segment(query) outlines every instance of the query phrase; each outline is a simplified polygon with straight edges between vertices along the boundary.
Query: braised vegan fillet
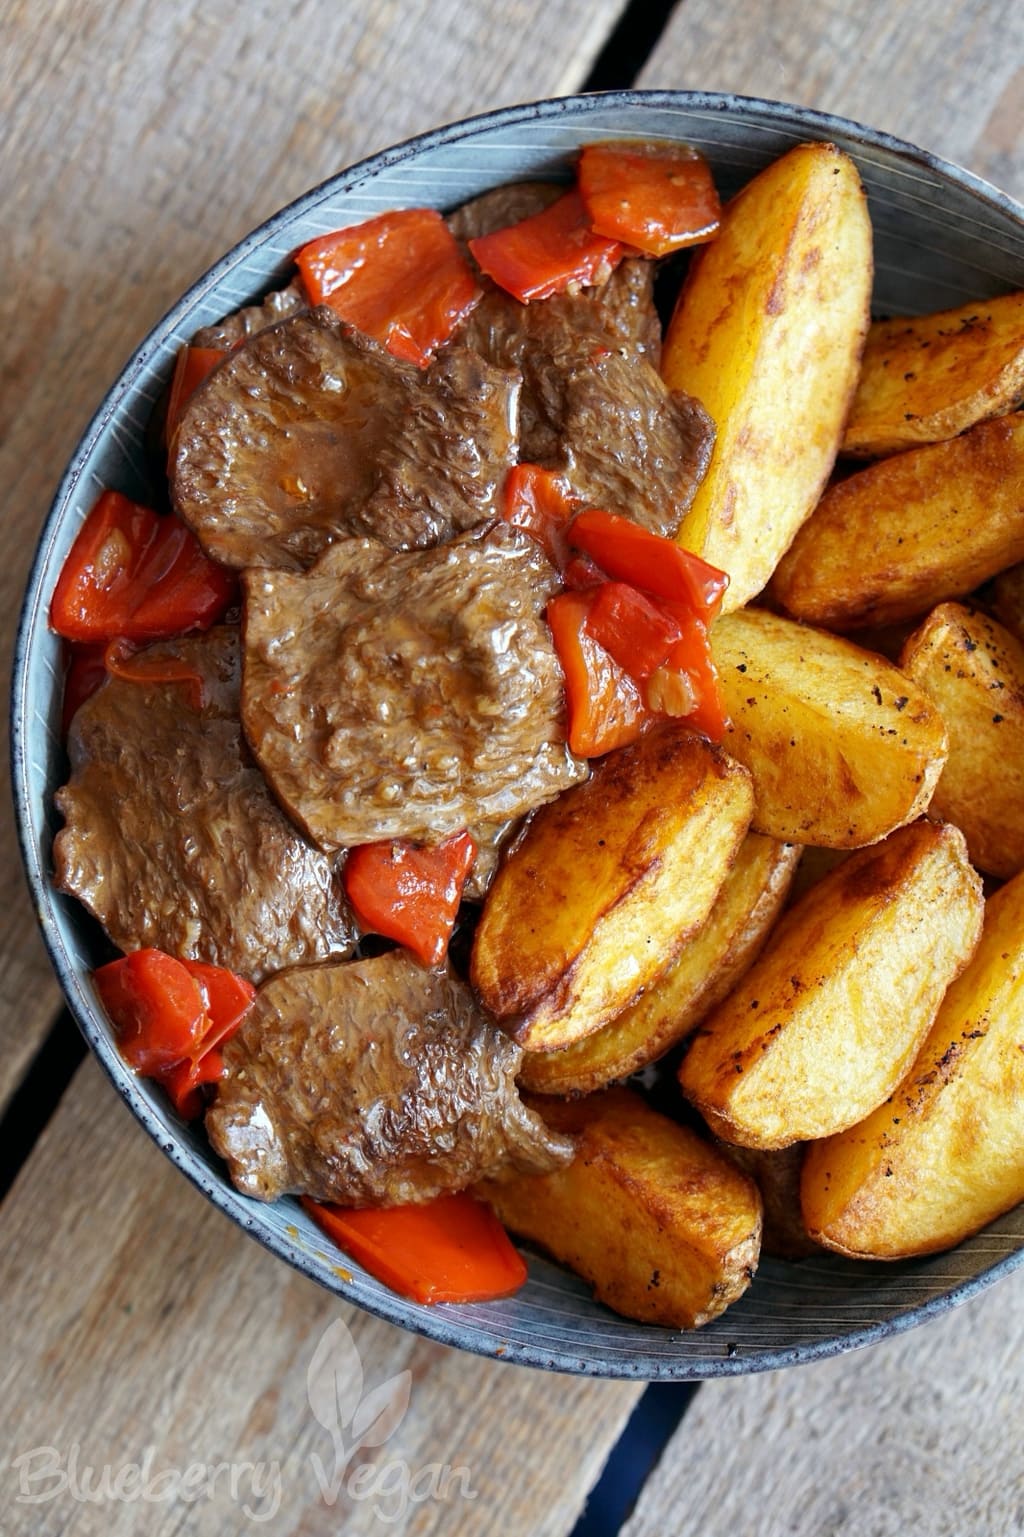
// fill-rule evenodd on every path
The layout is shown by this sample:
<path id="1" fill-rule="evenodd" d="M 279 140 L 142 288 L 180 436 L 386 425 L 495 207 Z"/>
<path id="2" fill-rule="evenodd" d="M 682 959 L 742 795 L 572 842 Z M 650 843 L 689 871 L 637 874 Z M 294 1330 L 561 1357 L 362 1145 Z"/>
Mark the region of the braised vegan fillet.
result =
<path id="1" fill-rule="evenodd" d="M 202 636 L 184 637 L 150 647 L 141 655 L 182 661 L 202 679 L 204 700 L 197 709 L 186 683 L 147 683 L 111 678 L 77 711 L 68 737 L 72 776 L 55 799 L 67 823 L 54 841 L 55 882 L 59 890 L 74 895 L 99 919 L 116 945 L 126 952 L 152 946 L 178 957 L 220 964 L 256 981 L 281 968 L 350 953 L 355 936 L 331 859 L 310 845 L 279 809 L 245 747 L 238 716 L 238 634 L 225 626 Z"/>
<path id="2" fill-rule="evenodd" d="M 282 289 L 270 292 L 261 303 L 245 307 L 227 316 L 217 324 L 201 328 L 192 338 L 192 347 L 229 350 L 266 328 L 294 314 L 307 310 L 309 306 L 300 280 L 296 278 Z"/>
<path id="3" fill-rule="evenodd" d="M 403 362 L 322 307 L 265 328 L 221 364 L 188 401 L 172 441 L 170 474 L 174 506 L 212 557 L 229 566 L 307 567 L 337 537 L 368 534 L 395 549 L 432 545 L 493 515 L 506 473 L 515 460 L 518 377 L 460 348 L 447 348 L 426 371 Z"/>
<path id="4" fill-rule="evenodd" d="M 514 1081 L 522 1052 L 477 1009 L 468 987 L 449 972 L 427 971 L 401 950 L 368 960 L 287 970 L 265 983 L 241 1029 L 225 1049 L 226 1072 L 205 1122 L 214 1148 L 228 1162 L 233 1183 L 245 1194 L 269 1201 L 290 1192 L 351 1206 L 398 1205 L 423 1201 L 511 1169 L 524 1173 L 546 1173 L 571 1161 L 573 1144 L 522 1104 Z"/>
<path id="5" fill-rule="evenodd" d="M 435 843 L 466 827 L 521 815 L 586 777 L 587 769 L 566 747 L 562 676 L 543 614 L 558 578 L 535 540 L 499 523 L 432 550 L 396 553 L 367 538 L 334 545 L 306 575 L 265 571 L 246 572 L 242 711 L 247 738 L 278 799 L 322 848 L 334 849 L 405 836 Z"/>

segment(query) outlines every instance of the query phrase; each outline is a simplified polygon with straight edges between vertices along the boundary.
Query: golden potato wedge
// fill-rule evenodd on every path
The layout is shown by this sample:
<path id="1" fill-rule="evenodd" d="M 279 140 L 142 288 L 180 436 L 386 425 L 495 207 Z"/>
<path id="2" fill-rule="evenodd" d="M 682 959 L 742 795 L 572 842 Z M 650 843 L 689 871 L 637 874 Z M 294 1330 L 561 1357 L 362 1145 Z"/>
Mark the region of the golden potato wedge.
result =
<path id="1" fill-rule="evenodd" d="M 891 1098 L 857 1126 L 808 1148 L 802 1178 L 802 1205 L 808 1229 L 827 1247 L 855 1257 L 896 1260 L 953 1246 L 1024 1199 L 1024 876 L 1019 875 L 988 900 L 982 939 L 971 962 L 949 990 L 914 1066 Z"/>
<path id="2" fill-rule="evenodd" d="M 988 600 L 996 618 L 1020 641 L 1024 644 L 1024 563 L 1019 563 L 999 573 L 993 580 L 987 593 Z"/>
<path id="3" fill-rule="evenodd" d="M 722 618 L 711 631 L 711 647 L 732 726 L 723 743 L 727 751 L 750 770 L 755 788 L 754 830 L 778 839 L 829 848 L 853 848 L 872 843 L 925 811 L 945 759 L 946 736 L 939 714 L 925 693 L 888 662 L 845 641 L 762 610 L 750 609 Z"/>
<path id="4" fill-rule="evenodd" d="M 771 590 L 781 606 L 794 617 L 844 632 L 920 616 L 938 603 L 962 595 L 1024 556 L 1024 413 L 984 422 L 952 441 L 911 450 L 871 466 L 831 486 L 776 571 Z"/>
<path id="5" fill-rule="evenodd" d="M 868 323 L 872 275 L 872 239 L 865 195 L 854 163 L 833 144 L 798 145 L 751 181 L 726 208 L 719 235 L 695 256 L 665 339 L 661 369 L 670 388 L 685 390 L 700 399 L 716 423 L 717 436 L 709 470 L 679 528 L 679 542 L 731 575 L 723 610 L 739 609 L 765 586 L 777 562 L 817 502 L 832 466 L 856 383 Z"/>
<path id="6" fill-rule="evenodd" d="M 759 953 L 785 900 L 801 851 L 797 846 L 748 833 L 703 928 L 685 943 L 670 966 L 635 1003 L 593 1034 L 556 1052 L 527 1052 L 518 1079 L 528 1090 L 548 1094 L 588 1093 L 639 1070 L 671 1049 L 733 988 Z"/>
<path id="7" fill-rule="evenodd" d="M 717 1316 L 746 1290 L 758 1264 L 761 1228 L 761 1200 L 755 1183 L 700 1136 L 652 1110 L 634 1093 L 620 1087 L 582 1100 L 531 1102 L 549 1124 L 579 1139 L 573 1163 L 549 1176 L 515 1176 L 478 1187 L 508 1228 L 540 1245 L 591 1283 L 598 1300 L 625 1316 L 674 1328 L 696 1328 Z"/>
<path id="8" fill-rule="evenodd" d="M 902 659 L 903 670 L 932 698 L 947 727 L 950 750 L 931 803 L 931 813 L 955 823 L 964 833 L 972 862 L 987 873 L 1006 879 L 1024 868 L 1024 646 L 1004 627 L 985 615 L 958 603 L 941 604 L 907 642 Z"/>
<path id="9" fill-rule="evenodd" d="M 701 1023 L 679 1071 L 680 1085 L 716 1134 L 735 1144 L 769 1149 L 831 1135 L 863 1119 L 892 1092 L 913 1061 L 949 985 L 970 958 L 981 930 L 983 903 L 980 879 L 968 863 L 964 838 L 956 827 L 921 820 L 851 857 L 818 884 L 779 924 L 770 946 L 727 1000 Z"/>
<path id="10" fill-rule="evenodd" d="M 807 1232 L 801 1208 L 800 1187 L 805 1144 L 796 1143 L 782 1149 L 766 1150 L 740 1147 L 717 1138 L 713 1141 L 757 1184 L 763 1203 L 762 1253 L 773 1257 L 794 1260 L 820 1251 L 821 1247 Z"/>
<path id="11" fill-rule="evenodd" d="M 1024 292 L 1016 292 L 935 314 L 874 322 L 868 334 L 857 388 L 840 451 L 849 456 L 876 458 L 921 444 L 950 439 L 981 421 L 1014 409 L 1024 400 Z"/>
<path id="12" fill-rule="evenodd" d="M 637 742 L 596 762 L 590 779 L 538 810 L 523 839 L 499 869 L 484 906 L 471 954 L 471 980 L 482 1003 L 509 1033 L 530 1050 L 554 1050 L 593 1032 L 622 1010 L 667 967 L 683 943 L 705 923 L 750 824 L 752 793 L 748 773 L 699 735 L 668 725 L 648 731 Z"/>

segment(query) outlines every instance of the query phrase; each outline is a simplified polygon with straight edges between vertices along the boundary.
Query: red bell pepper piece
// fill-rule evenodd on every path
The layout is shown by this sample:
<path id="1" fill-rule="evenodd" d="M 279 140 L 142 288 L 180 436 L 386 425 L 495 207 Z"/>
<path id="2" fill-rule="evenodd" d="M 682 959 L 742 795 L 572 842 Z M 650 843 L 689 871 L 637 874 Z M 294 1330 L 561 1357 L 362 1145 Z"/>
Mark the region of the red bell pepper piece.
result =
<path id="1" fill-rule="evenodd" d="M 630 584 L 657 597 L 684 604 L 707 623 L 718 613 L 729 579 L 727 575 L 669 539 L 653 534 L 629 519 L 591 507 L 574 519 L 570 535 L 572 545 L 592 557 L 610 577 Z"/>
<path id="2" fill-rule="evenodd" d="M 165 430 L 165 436 L 169 440 L 178 424 L 183 408 L 197 387 L 228 354 L 224 349 L 202 348 L 186 345 L 179 350 L 172 379 L 168 400 Z"/>
<path id="3" fill-rule="evenodd" d="M 198 982 L 178 960 L 154 948 L 141 949 L 98 969 L 93 977 L 105 1008 L 114 1023 L 122 1056 L 137 1072 L 153 1077 L 196 1055 L 209 1026 L 205 998 Z"/>
<path id="4" fill-rule="evenodd" d="M 491 1209 L 467 1193 L 444 1195 L 426 1204 L 377 1209 L 348 1209 L 302 1197 L 302 1204 L 327 1235 L 376 1278 L 400 1294 L 423 1304 L 462 1303 L 492 1300 L 512 1294 L 526 1281 L 527 1267 Z"/>
<path id="5" fill-rule="evenodd" d="M 636 681 L 643 681 L 665 662 L 673 646 L 681 638 L 681 627 L 672 614 L 636 588 L 626 583 L 606 581 L 597 588 L 586 622 L 587 633 L 601 644 L 620 666 Z"/>
<path id="6" fill-rule="evenodd" d="M 71 641 L 94 642 L 119 636 L 134 641 L 160 639 L 194 628 L 203 629 L 215 622 L 235 598 L 236 584 L 232 574 L 206 557 L 194 535 L 175 517 L 163 517 L 111 490 L 103 493 L 82 526 L 58 578 L 51 605 L 50 624 L 55 631 Z"/>
<path id="7" fill-rule="evenodd" d="M 607 142 L 584 147 L 577 170 L 580 193 L 594 231 L 655 256 L 665 256 L 678 249 L 713 239 L 720 225 L 721 206 L 707 161 L 690 146 L 669 143 Z"/>
<path id="8" fill-rule="evenodd" d="M 541 212 L 505 228 L 469 241 L 469 248 L 482 271 L 499 286 L 524 303 L 558 294 L 573 285 L 592 285 L 606 280 L 625 254 L 621 243 L 593 232 L 579 192 L 574 188 Z"/>
<path id="9" fill-rule="evenodd" d="M 580 499 L 574 496 L 564 476 L 535 464 L 524 462 L 513 467 L 506 478 L 502 503 L 502 517 L 512 525 L 528 533 L 539 542 L 554 565 L 563 566 L 568 553 L 567 531 L 570 520 L 581 504 Z"/>
<path id="10" fill-rule="evenodd" d="M 587 621 L 600 588 L 586 590 L 564 592 L 548 601 L 546 616 L 564 677 L 568 722 L 567 737 L 570 750 L 580 757 L 596 757 L 636 740 L 650 716 L 637 684 L 587 630 Z"/>
<path id="11" fill-rule="evenodd" d="M 562 571 L 563 584 L 567 589 L 583 591 L 607 580 L 606 575 L 595 562 L 588 557 L 576 554 L 569 557 Z"/>
<path id="12" fill-rule="evenodd" d="M 186 686 L 191 707 L 197 712 L 203 708 L 205 694 L 203 677 L 199 671 L 182 658 L 164 655 L 153 655 L 148 649 L 138 650 L 128 641 L 116 639 L 108 643 L 103 652 L 105 670 L 109 675 L 140 684 L 157 685 L 169 683 L 180 683 Z"/>
<path id="13" fill-rule="evenodd" d="M 241 1023 L 256 996 L 252 984 L 226 969 L 205 963 L 177 959 L 157 949 L 149 948 L 134 952 L 99 969 L 93 974 L 97 989 L 116 1030 L 121 1054 L 138 1073 L 155 1078 L 166 1088 L 180 1114 L 192 1119 L 203 1110 L 199 1086 L 218 1080 L 224 1070 L 220 1049 Z"/>
<path id="14" fill-rule="evenodd" d="M 79 707 L 100 687 L 107 675 L 104 659 L 105 646 L 102 642 L 67 646 L 68 664 L 65 676 L 62 712 L 62 733 L 66 737 L 72 721 Z"/>
<path id="15" fill-rule="evenodd" d="M 423 847 L 403 839 L 360 846 L 349 853 L 343 872 L 347 895 L 363 928 L 396 940 L 414 953 L 426 966 L 438 966 L 445 957 L 461 898 L 462 889 L 477 851 L 470 833 L 461 831 L 437 846 Z"/>
<path id="16" fill-rule="evenodd" d="M 691 685 L 694 697 L 693 709 L 686 713 L 687 723 L 716 742 L 723 741 L 729 722 L 723 702 L 708 640 L 708 628 L 699 617 L 681 606 L 671 606 L 671 611 L 681 630 L 680 638 L 670 650 L 664 664 L 665 671 L 684 674 Z"/>
<path id="17" fill-rule="evenodd" d="M 392 211 L 359 225 L 314 239 L 298 251 L 296 259 L 307 293 L 314 304 L 327 304 L 344 320 L 383 343 L 394 355 L 422 367 L 481 298 L 481 291 L 456 242 L 440 214 L 430 208 Z"/>

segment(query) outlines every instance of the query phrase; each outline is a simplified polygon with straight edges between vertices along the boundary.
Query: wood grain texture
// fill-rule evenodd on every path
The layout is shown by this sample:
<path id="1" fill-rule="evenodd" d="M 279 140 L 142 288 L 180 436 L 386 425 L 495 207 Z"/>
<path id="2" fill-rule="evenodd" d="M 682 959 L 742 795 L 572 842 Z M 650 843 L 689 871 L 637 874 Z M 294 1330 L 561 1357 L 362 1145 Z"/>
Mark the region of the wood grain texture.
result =
<path id="1" fill-rule="evenodd" d="M 705 1384 L 645 1488 L 622 1537 L 732 1537 L 749 1532 L 768 1537 L 985 1537 L 1024 1532 L 1024 1277 L 1017 1272 L 971 1304 L 918 1329 L 852 1356 L 749 1379 Z"/>
<path id="2" fill-rule="evenodd" d="M 16 612 L 36 535 L 65 464 L 89 418 L 125 358 L 186 285 L 253 226 L 312 185 L 373 150 L 467 113 L 577 88 L 617 14 L 620 0 L 523 0 L 459 5 L 433 0 L 299 0 L 285 8 L 266 0 L 121 0 L 57 0 L 44 6 L 15 0 L 5 5 L 0 42 L 0 120 L 3 124 L 3 287 L 0 293 L 3 369 L 0 380 L 0 564 L 0 675 L 8 676 Z M 28 900 L 18 884 L 0 939 L 0 1106 L 16 1084 L 59 1003 Z M 0 866 L 14 873 L 18 862 L 6 783 L 0 791 Z"/>
<path id="3" fill-rule="evenodd" d="M 507 1532 L 556 1537 L 569 1531 L 640 1390 L 635 1384 L 598 1382 L 545 1374 L 455 1352 L 382 1323 L 338 1301 L 255 1245 L 192 1190 L 132 1122 L 93 1062 L 85 1063 L 5 1207 L 6 1236 L 0 1270 L 7 1347 L 0 1390 L 0 1529 L 9 1537 L 113 1537 L 145 1531 L 148 1537 L 204 1537 L 260 1529 L 240 1514 L 242 1500 L 267 1511 L 279 1467 L 280 1506 L 265 1527 L 279 1537 L 380 1533 L 401 1497 L 401 1474 L 383 1470 L 399 1462 L 420 1478 L 412 1489 L 430 1490 L 433 1465 L 466 1471 L 449 1479 L 446 1497 L 413 1502 L 392 1530 L 422 1534 Z M 333 1473 L 333 1445 L 307 1398 L 307 1371 L 328 1326 L 340 1318 L 350 1331 L 363 1366 L 363 1396 L 403 1371 L 411 1372 L 410 1406 L 385 1444 L 352 1460 L 378 1464 L 376 1499 L 350 1484 L 333 1506 L 321 1497 L 312 1454 Z M 269 1493 L 261 1500 L 251 1474 L 241 1474 L 235 1499 L 227 1472 L 195 1502 L 79 1501 L 83 1469 L 141 1463 L 153 1445 L 152 1471 L 182 1472 L 192 1464 L 262 1464 Z M 57 1448 L 66 1474 L 76 1445 L 79 1478 L 54 1499 L 30 1505 L 18 1497 L 52 1488 L 41 1459 L 24 1456 L 40 1445 Z M 342 1391 L 352 1386 L 353 1368 L 337 1348 L 331 1353 Z M 331 1393 L 331 1370 L 317 1377 Z"/>
<path id="4" fill-rule="evenodd" d="M 968 167 L 1018 198 L 1024 197 L 1024 162 L 1019 145 L 1024 117 L 1024 8 L 1015 0 L 921 0 L 895 5 L 889 0 L 775 0 L 682 0 L 638 82 L 641 86 L 735 91 L 827 110 L 895 134 Z"/>

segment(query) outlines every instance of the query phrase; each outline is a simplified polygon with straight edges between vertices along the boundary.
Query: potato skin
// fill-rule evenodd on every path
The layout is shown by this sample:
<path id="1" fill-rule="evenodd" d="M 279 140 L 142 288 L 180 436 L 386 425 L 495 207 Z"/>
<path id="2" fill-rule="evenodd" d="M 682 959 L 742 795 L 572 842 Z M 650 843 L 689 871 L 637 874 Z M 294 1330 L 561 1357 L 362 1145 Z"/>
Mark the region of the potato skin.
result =
<path id="1" fill-rule="evenodd" d="M 961 596 L 1013 563 L 1024 559 L 1024 414 L 984 422 L 952 441 L 913 449 L 873 465 L 831 485 L 779 564 L 772 583 L 773 596 L 790 616 L 842 632 L 917 618 L 942 601 Z"/>
<path id="2" fill-rule="evenodd" d="M 979 938 L 983 907 L 980 880 L 967 861 L 965 841 L 957 828 L 921 819 L 872 848 L 858 851 L 822 880 L 779 924 L 771 945 L 733 993 L 697 1030 L 679 1072 L 680 1085 L 716 1134 L 735 1144 L 768 1149 L 828 1136 L 859 1122 L 888 1096 L 906 1073 L 933 1021 L 947 987 L 964 967 Z"/>
<path id="3" fill-rule="evenodd" d="M 892 1096 L 859 1125 L 807 1148 L 800 1199 L 809 1232 L 827 1247 L 855 1258 L 900 1259 L 952 1247 L 1024 1199 L 1024 875 L 1019 875 L 988 899 L 983 937 L 969 965 L 949 989 L 934 1024 L 912 1068 Z"/>
<path id="4" fill-rule="evenodd" d="M 732 726 L 723 743 L 727 751 L 751 771 L 755 788 L 754 830 L 778 839 L 836 849 L 860 847 L 875 842 L 926 810 L 946 756 L 946 732 L 938 713 L 926 694 L 887 661 L 842 639 L 761 610 L 750 609 L 721 618 L 711 632 L 711 647 Z"/>
<path id="5" fill-rule="evenodd" d="M 537 1243 L 591 1282 L 597 1299 L 626 1317 L 674 1328 L 696 1328 L 716 1317 L 748 1288 L 759 1260 L 762 1202 L 755 1183 L 699 1135 L 649 1108 L 634 1092 L 619 1087 L 578 1101 L 530 1101 L 550 1126 L 577 1138 L 577 1155 L 571 1164 L 551 1176 L 515 1176 L 476 1187 L 512 1231 Z"/>
<path id="6" fill-rule="evenodd" d="M 868 321 L 872 274 L 872 242 L 865 195 L 854 163 L 833 144 L 814 143 L 797 146 L 753 179 L 726 208 L 718 237 L 695 256 L 665 339 L 661 367 L 668 385 L 698 397 L 716 423 L 717 437 L 709 470 L 679 528 L 679 542 L 731 575 L 723 610 L 738 609 L 764 588 L 777 562 L 816 503 L 831 469 L 854 390 Z"/>
<path id="7" fill-rule="evenodd" d="M 666 971 L 634 1003 L 595 1033 L 556 1052 L 528 1052 L 524 1056 L 518 1082 L 531 1091 L 547 1094 L 586 1094 L 635 1072 L 662 1056 L 681 1040 L 731 991 L 761 950 L 785 900 L 801 854 L 800 847 L 748 833 L 703 928 L 684 945 Z"/>
<path id="8" fill-rule="evenodd" d="M 964 833 L 972 863 L 992 875 L 1009 879 L 1024 867 L 1024 646 L 1009 631 L 988 616 L 958 603 L 941 604 L 908 640 L 900 663 L 906 673 L 928 694 L 942 714 L 949 735 L 949 753 L 930 806 L 933 814 L 955 823 Z"/>
<path id="9" fill-rule="evenodd" d="M 540 809 L 492 883 L 474 941 L 469 975 L 484 1008 L 528 1050 L 552 1050 L 592 1033 L 625 1007 L 667 967 L 684 941 L 704 924 L 748 829 L 753 799 L 748 773 L 702 737 L 671 724 L 647 731 L 638 741 L 597 761 L 589 780 Z"/>
<path id="10" fill-rule="evenodd" d="M 869 329 L 858 385 L 843 437 L 841 452 L 852 457 L 876 458 L 924 443 L 948 440 L 985 419 L 1011 411 L 1024 400 L 1024 292 L 1016 292 L 930 315 L 877 321 Z"/>

